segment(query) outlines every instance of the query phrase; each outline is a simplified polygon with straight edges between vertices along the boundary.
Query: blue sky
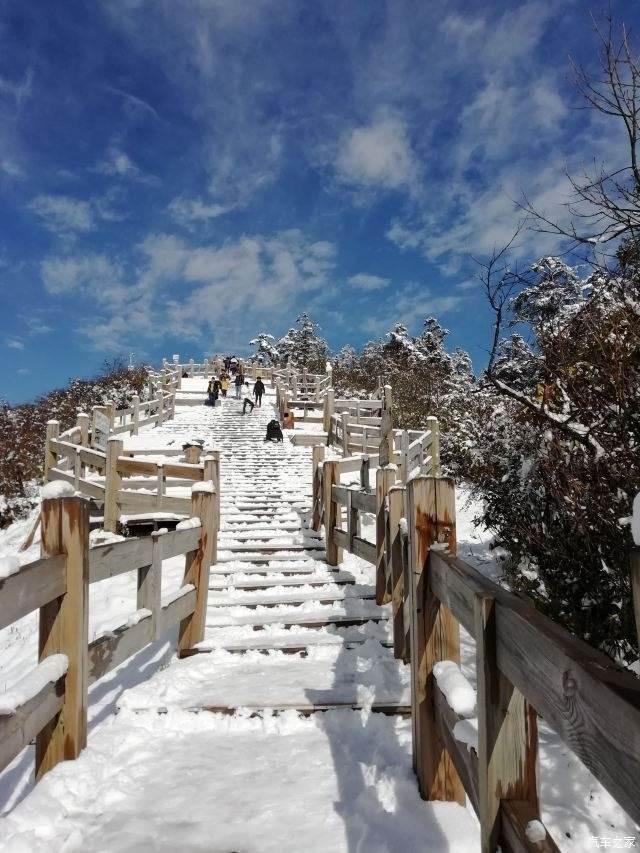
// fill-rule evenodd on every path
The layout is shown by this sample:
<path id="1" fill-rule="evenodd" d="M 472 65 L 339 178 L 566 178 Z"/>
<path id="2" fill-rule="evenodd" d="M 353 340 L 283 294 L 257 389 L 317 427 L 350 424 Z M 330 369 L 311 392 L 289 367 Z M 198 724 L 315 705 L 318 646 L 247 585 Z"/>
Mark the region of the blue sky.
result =
<path id="1" fill-rule="evenodd" d="M 451 330 L 450 344 L 467 348 L 480 366 L 491 322 L 470 259 L 508 239 L 519 217 L 513 203 L 524 191 L 549 214 L 560 215 L 568 194 L 564 168 L 577 171 L 621 156 L 622 132 L 592 113 L 577 110 L 567 54 L 589 64 L 595 61 L 588 3 L 554 0 L 519 2 L 462 2 L 458 0 L 251 0 L 96 0 L 92 3 L 3 0 L 0 17 L 0 344 L 3 348 L 0 395 L 13 401 L 28 398 L 75 375 L 92 373 L 107 358 L 134 352 L 137 359 L 157 360 L 176 351 L 186 358 L 223 350 L 246 351 L 249 338 L 259 331 L 282 333 L 302 310 L 309 310 L 332 346 L 363 343 L 401 320 L 414 329 L 432 312 Z M 553 250 L 537 235 L 519 241 L 522 257 Z M 633 3 L 612 5 L 633 26 Z"/>

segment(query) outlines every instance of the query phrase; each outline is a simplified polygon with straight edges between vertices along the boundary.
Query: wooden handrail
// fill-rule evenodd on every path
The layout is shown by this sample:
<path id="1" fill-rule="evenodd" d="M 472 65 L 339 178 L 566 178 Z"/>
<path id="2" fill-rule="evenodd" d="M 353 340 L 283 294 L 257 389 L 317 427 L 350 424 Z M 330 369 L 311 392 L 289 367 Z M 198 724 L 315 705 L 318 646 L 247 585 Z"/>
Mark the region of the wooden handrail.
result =
<path id="1" fill-rule="evenodd" d="M 52 555 L 26 564 L 0 582 L 0 629 L 36 610 L 40 610 L 41 638 L 41 662 L 53 655 L 68 662 L 66 675 L 46 685 L 8 714 L 0 714 L 0 771 L 36 736 L 36 772 L 38 778 L 60 760 L 76 757 L 86 744 L 88 685 L 137 652 L 172 625 L 180 622 L 179 652 L 186 655 L 203 637 L 210 564 L 216 560 L 216 544 L 219 526 L 219 500 L 213 482 L 193 490 L 191 504 L 193 519 L 186 527 L 140 539 L 131 539 L 89 548 L 88 502 L 84 497 L 70 496 L 42 499 L 42 542 Z M 138 571 L 138 608 L 135 619 L 88 643 L 88 585 L 124 572 Z M 182 588 L 174 595 L 160 597 L 162 560 L 185 554 L 185 576 Z"/>

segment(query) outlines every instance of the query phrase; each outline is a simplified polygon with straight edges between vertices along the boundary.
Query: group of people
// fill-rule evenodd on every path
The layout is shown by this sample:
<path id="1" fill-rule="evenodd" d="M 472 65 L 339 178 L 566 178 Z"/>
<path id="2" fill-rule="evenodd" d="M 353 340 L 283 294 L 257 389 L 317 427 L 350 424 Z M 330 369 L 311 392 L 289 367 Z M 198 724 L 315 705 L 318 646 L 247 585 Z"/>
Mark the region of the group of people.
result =
<path id="1" fill-rule="evenodd" d="M 232 382 L 235 389 L 235 399 L 241 400 L 244 386 L 246 387 L 242 413 L 246 414 L 248 406 L 252 412 L 255 405 L 261 407 L 262 398 L 265 392 L 265 387 L 262 379 L 258 378 L 253 386 L 253 401 L 249 395 L 249 385 L 241 371 L 237 369 L 237 359 L 236 362 L 236 370 L 232 371 L 233 365 L 230 365 L 231 376 L 226 371 L 222 372 L 218 378 L 214 377 L 210 378 L 207 389 L 207 400 L 205 404 L 215 406 L 219 397 L 226 398 Z"/>

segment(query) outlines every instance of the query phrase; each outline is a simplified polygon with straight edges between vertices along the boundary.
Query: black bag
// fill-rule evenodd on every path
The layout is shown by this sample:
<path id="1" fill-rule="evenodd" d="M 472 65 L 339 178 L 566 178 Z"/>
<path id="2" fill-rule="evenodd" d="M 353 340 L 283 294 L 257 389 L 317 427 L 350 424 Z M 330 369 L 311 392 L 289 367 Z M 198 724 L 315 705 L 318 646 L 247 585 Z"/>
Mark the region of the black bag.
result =
<path id="1" fill-rule="evenodd" d="M 283 435 L 280 424 L 276 419 L 270 421 L 267 425 L 267 432 L 266 436 L 265 441 L 276 441 L 283 442 Z"/>

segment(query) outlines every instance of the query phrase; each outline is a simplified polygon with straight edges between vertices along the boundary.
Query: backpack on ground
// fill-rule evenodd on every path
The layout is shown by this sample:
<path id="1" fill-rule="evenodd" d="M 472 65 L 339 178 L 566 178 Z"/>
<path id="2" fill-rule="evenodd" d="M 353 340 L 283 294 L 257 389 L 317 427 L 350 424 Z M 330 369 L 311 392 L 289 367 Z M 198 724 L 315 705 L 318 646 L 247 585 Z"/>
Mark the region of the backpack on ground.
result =
<path id="1" fill-rule="evenodd" d="M 270 421 L 267 425 L 267 431 L 265 441 L 276 441 L 283 442 L 283 435 L 281 427 L 279 422 L 275 419 Z"/>

